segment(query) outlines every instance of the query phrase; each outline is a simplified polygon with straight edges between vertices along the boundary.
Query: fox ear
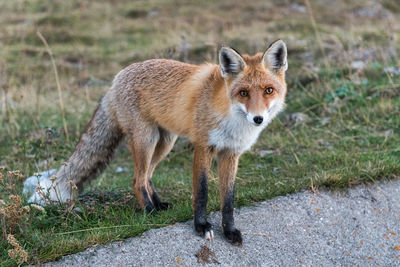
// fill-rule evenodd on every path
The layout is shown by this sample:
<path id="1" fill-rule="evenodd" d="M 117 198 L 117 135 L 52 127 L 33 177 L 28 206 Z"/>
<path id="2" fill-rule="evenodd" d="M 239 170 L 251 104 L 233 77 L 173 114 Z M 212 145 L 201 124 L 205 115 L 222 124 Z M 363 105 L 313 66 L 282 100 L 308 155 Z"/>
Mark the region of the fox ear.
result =
<path id="1" fill-rule="evenodd" d="M 226 47 L 222 47 L 219 53 L 219 62 L 221 69 L 221 73 L 224 78 L 231 76 L 237 75 L 238 74 L 243 70 L 246 65 L 245 61 L 244 60 L 240 54 L 233 49 L 231 48 Z"/>
<path id="2" fill-rule="evenodd" d="M 288 67 L 287 58 L 287 51 L 286 44 L 281 40 L 277 40 L 271 44 L 263 55 L 262 62 L 265 68 L 271 69 L 275 71 L 281 72 L 286 71 Z"/>

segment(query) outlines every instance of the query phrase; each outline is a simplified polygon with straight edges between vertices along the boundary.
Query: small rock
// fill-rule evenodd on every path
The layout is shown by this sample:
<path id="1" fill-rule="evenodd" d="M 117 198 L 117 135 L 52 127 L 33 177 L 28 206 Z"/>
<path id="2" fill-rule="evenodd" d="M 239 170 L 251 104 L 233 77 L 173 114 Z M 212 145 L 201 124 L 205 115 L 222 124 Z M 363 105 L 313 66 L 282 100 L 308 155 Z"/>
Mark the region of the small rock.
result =
<path id="1" fill-rule="evenodd" d="M 155 9 L 153 9 L 149 11 L 148 14 L 149 17 L 153 17 L 159 15 L 159 11 Z"/>
<path id="2" fill-rule="evenodd" d="M 298 124 L 306 122 L 308 120 L 308 116 L 305 114 L 300 112 L 296 112 L 296 113 L 291 114 L 287 116 L 287 119 L 292 122 L 296 124 Z"/>
<path id="3" fill-rule="evenodd" d="M 276 152 L 275 150 L 260 150 L 257 152 L 259 156 L 264 157 L 267 155 L 272 154 Z"/>
<path id="4" fill-rule="evenodd" d="M 361 70 L 365 69 L 366 65 L 363 61 L 353 61 L 351 64 L 351 68 L 357 70 Z"/>
<path id="5" fill-rule="evenodd" d="M 384 72 L 385 72 L 392 75 L 400 75 L 400 67 L 386 67 L 385 69 L 384 67 Z"/>
<path id="6" fill-rule="evenodd" d="M 385 8 L 379 3 L 375 1 L 369 1 L 363 5 L 363 7 L 354 11 L 355 15 L 364 17 L 377 18 L 381 18 L 390 19 L 394 16 L 393 15 L 390 11 Z"/>
<path id="7" fill-rule="evenodd" d="M 330 123 L 331 119 L 331 117 L 328 117 L 320 119 L 321 126 L 322 125 L 324 126 Z"/>
<path id="8" fill-rule="evenodd" d="M 380 133 L 380 136 L 387 137 L 393 134 L 394 130 L 393 132 L 393 129 L 389 129 L 389 130 L 384 131 Z"/>
<path id="9" fill-rule="evenodd" d="M 305 13 L 306 11 L 306 7 L 304 5 L 296 4 L 298 3 L 294 3 L 290 5 L 290 8 L 293 10 L 297 11 L 301 13 Z"/>
<path id="10" fill-rule="evenodd" d="M 117 167 L 115 171 L 116 173 L 127 172 L 129 171 L 129 168 L 125 167 Z"/>
<path id="11" fill-rule="evenodd" d="M 75 207 L 73 210 L 79 213 L 82 213 L 82 209 L 79 207 Z"/>

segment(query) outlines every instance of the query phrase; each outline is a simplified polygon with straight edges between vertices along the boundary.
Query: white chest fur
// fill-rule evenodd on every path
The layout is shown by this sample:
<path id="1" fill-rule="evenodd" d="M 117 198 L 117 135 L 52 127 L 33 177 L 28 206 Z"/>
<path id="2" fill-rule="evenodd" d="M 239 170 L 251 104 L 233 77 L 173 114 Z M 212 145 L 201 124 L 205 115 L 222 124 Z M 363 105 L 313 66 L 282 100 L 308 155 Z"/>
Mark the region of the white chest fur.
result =
<path id="1" fill-rule="evenodd" d="M 227 148 L 237 153 L 241 153 L 251 148 L 252 145 L 256 142 L 258 137 L 262 130 L 266 127 L 268 123 L 266 123 L 260 126 L 257 126 L 249 122 L 246 117 L 246 114 L 239 105 L 232 105 L 231 111 L 229 116 L 222 118 L 218 127 L 209 132 L 209 145 L 215 146 L 217 150 Z"/>

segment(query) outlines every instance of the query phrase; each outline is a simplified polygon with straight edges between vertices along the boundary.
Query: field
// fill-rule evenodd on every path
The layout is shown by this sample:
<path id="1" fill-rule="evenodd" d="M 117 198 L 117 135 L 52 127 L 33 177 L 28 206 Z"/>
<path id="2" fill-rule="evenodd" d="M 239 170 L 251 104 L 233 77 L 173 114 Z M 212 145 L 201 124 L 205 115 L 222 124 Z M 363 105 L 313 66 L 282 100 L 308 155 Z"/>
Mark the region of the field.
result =
<path id="1" fill-rule="evenodd" d="M 80 251 L 91 246 L 139 235 L 145 230 L 191 219 L 191 188 L 192 146 L 187 140 L 179 139 L 174 149 L 156 170 L 153 180 L 163 200 L 173 203 L 173 208 L 157 214 L 146 215 L 139 208 L 131 188 L 133 165 L 126 147 L 122 145 L 108 169 L 86 189 L 75 206 L 51 206 L 41 210 L 28 205 L 22 190 L 23 179 L 38 172 L 60 166 L 70 155 L 104 92 L 108 89 L 115 74 L 129 64 L 151 58 L 168 58 L 199 64 L 205 61 L 217 63 L 217 53 L 222 44 L 231 46 L 243 53 L 253 54 L 266 49 L 268 43 L 280 38 L 287 42 L 289 63 L 287 107 L 263 133 L 255 146 L 241 157 L 236 187 L 235 206 L 240 206 L 305 189 L 328 188 L 338 190 L 362 183 L 373 183 L 380 179 L 391 179 L 400 177 L 400 3 L 396 0 L 371 1 L 367 0 L 245 1 L 208 1 L 159 0 L 145 1 L 113 0 L 98 1 L 24 0 L 0 1 L 0 167 L 0 221 L 2 236 L 0 240 L 0 261 L 5 267 L 25 262 L 35 264 L 57 259 L 63 255 Z M 219 210 L 216 169 L 214 165 L 210 187 L 208 211 Z"/>

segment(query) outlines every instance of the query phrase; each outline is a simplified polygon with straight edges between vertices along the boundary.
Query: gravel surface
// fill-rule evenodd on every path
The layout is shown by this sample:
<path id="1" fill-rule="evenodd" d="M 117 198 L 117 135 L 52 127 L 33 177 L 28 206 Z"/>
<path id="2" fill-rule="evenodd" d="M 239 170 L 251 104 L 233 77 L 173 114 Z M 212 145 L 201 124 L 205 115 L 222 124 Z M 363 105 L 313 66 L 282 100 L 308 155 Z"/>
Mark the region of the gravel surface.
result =
<path id="1" fill-rule="evenodd" d="M 236 226 L 243 231 L 244 243 L 242 247 L 235 247 L 226 242 L 221 235 L 220 216 L 218 212 L 211 214 L 210 219 L 214 226 L 215 240 L 211 242 L 197 237 L 192 229 L 192 221 L 162 228 L 146 231 L 142 236 L 91 248 L 77 254 L 65 256 L 58 261 L 45 264 L 45 266 L 189 266 L 202 265 L 195 255 L 200 254 L 200 262 L 211 262 L 206 265 L 231 266 L 382 266 L 400 266 L 400 179 L 367 186 L 360 186 L 341 193 L 325 192 L 325 191 L 314 193 L 307 191 L 276 198 L 248 207 L 235 210 Z"/>

